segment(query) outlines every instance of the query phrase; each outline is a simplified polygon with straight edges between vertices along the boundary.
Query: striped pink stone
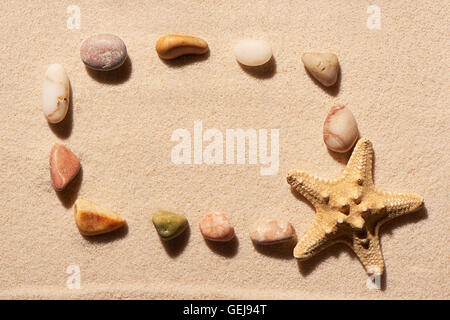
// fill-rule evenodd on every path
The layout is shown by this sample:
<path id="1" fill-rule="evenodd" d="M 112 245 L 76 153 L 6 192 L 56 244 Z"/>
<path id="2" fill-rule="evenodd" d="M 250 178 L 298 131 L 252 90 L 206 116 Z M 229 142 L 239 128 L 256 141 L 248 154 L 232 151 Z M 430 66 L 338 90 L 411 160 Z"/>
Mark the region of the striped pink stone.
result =
<path id="1" fill-rule="evenodd" d="M 336 105 L 331 108 L 325 120 L 323 130 L 323 138 L 327 148 L 333 151 L 341 153 L 346 152 L 352 148 L 358 138 L 359 134 L 357 123 L 351 111 L 343 105 Z"/>

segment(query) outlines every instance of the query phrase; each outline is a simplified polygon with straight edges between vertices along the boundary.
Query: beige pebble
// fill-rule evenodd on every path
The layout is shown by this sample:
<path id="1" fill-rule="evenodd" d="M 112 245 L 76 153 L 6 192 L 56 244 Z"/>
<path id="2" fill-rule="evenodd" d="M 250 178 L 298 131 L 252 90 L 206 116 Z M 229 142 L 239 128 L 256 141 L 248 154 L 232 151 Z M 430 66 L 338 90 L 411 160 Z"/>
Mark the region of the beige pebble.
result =
<path id="1" fill-rule="evenodd" d="M 162 59 L 174 59 L 183 55 L 193 54 L 198 55 L 204 54 L 209 51 L 208 45 L 206 41 L 200 38 L 191 36 L 182 35 L 168 34 L 169 35 L 162 36 L 157 42 L 155 47 L 158 54 Z"/>
<path id="2" fill-rule="evenodd" d="M 338 59 L 336 55 L 332 53 L 306 53 L 302 55 L 302 61 L 307 70 L 312 74 L 314 78 L 327 87 L 331 86 L 335 84 L 337 80 L 339 68 L 339 64 Z"/>
<path id="3" fill-rule="evenodd" d="M 323 128 L 323 138 L 326 145 L 330 150 L 337 152 L 346 152 L 352 148 L 358 138 L 359 134 L 357 123 L 351 111 L 343 105 L 336 105 L 331 108 L 325 120 Z"/>
<path id="4" fill-rule="evenodd" d="M 53 186 L 58 191 L 63 190 L 74 178 L 78 173 L 80 169 L 80 162 L 77 156 L 65 146 L 57 144 L 52 147 L 50 154 L 49 162 L 50 166 L 50 174 Z"/>
<path id="5" fill-rule="evenodd" d="M 199 224 L 200 230 L 202 234 L 206 239 L 214 241 L 221 241 L 223 242 L 231 240 L 234 236 L 234 229 L 233 227 L 225 215 L 220 213 L 207 213 L 202 219 Z"/>
<path id="6" fill-rule="evenodd" d="M 82 199 L 78 199 L 74 205 L 74 215 L 76 224 L 81 234 L 88 236 L 97 235 L 107 233 L 117 229 L 125 225 L 125 220 L 118 214 L 106 208 L 100 206 L 91 201 Z"/>
<path id="7" fill-rule="evenodd" d="M 267 41 L 263 40 L 253 40 L 248 39 L 244 40 L 241 40 L 235 45 L 234 52 L 235 57 L 237 61 L 243 65 L 248 66 L 258 66 L 262 65 L 266 63 L 271 59 L 272 55 L 272 50 L 270 45 Z"/>
<path id="8" fill-rule="evenodd" d="M 271 218 L 265 218 L 257 221 L 254 225 L 251 230 L 250 236 L 252 241 L 258 244 L 265 245 L 274 244 L 287 241 L 293 238 L 295 234 L 294 230 L 291 224 L 288 222 Z"/>
<path id="9" fill-rule="evenodd" d="M 70 100 L 70 81 L 63 67 L 59 64 L 52 64 L 46 70 L 42 96 L 43 106 L 43 112 L 49 123 L 59 123 L 64 119 L 68 111 Z"/>

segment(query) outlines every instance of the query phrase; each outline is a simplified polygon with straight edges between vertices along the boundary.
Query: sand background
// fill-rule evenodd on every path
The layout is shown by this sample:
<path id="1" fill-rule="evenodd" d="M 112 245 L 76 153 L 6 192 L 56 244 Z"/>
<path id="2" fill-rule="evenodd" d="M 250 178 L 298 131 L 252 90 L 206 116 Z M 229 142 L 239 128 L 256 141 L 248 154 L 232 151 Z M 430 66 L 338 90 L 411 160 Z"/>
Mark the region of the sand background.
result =
<path id="1" fill-rule="evenodd" d="M 273 299 L 358 298 L 449 298 L 449 122 L 449 7 L 441 1 L 243 1 L 2 1 L 1 25 L 0 156 L 0 298 L 269 298 Z M 340 174 L 349 156 L 329 154 L 322 140 L 322 125 L 330 107 L 336 103 L 346 103 L 356 117 L 362 135 L 372 140 L 375 151 L 375 184 L 384 190 L 421 193 L 427 208 L 411 216 L 397 219 L 382 228 L 381 239 L 386 266 L 383 291 L 370 291 L 365 287 L 366 275 L 355 255 L 342 245 L 332 247 L 307 262 L 299 263 L 291 256 L 291 248 L 257 251 L 248 238 L 248 228 L 257 217 L 272 215 L 290 220 L 300 236 L 315 219 L 311 206 L 293 196 L 284 176 L 293 167 L 326 177 Z M 170 157 L 172 132 L 181 127 L 193 131 L 194 120 L 202 120 L 204 128 L 280 129 L 280 167 L 277 176 L 260 176 L 259 165 L 174 165 Z M 87 71 L 79 57 L 79 44 L 90 35 L 102 32 L 115 33 L 126 42 L 130 58 L 119 71 L 102 75 Z M 73 92 L 72 105 L 66 120 L 58 126 L 49 126 L 42 114 L 41 93 L 45 68 L 52 63 L 62 63 L 70 78 Z M 121 213 L 129 221 L 126 230 L 92 239 L 81 237 L 74 223 L 72 206 L 77 197 L 87 198 Z M 165 33 L 181 33 L 199 36 L 208 41 L 211 51 L 205 58 L 188 57 L 169 64 L 160 60 L 153 49 L 157 39 Z M 47 160 L 53 143 L 64 143 L 81 158 L 82 172 L 67 191 L 58 194 L 52 189 Z M 342 71 L 338 85 L 326 91 L 307 75 L 300 60 L 303 51 L 330 50 L 339 56 Z M 272 44 L 274 63 L 255 72 L 242 69 L 233 58 L 233 47 L 237 40 L 249 37 L 265 39 Z M 206 245 L 197 226 L 203 213 L 214 210 L 226 213 L 234 223 L 238 239 L 228 247 Z M 186 214 L 191 229 L 173 245 L 163 246 L 149 219 L 158 207 Z M 381 7 L 381 31 L 366 28 L 367 7 L 373 3 Z M 68 5 L 78 5 L 81 10 L 81 29 L 69 30 L 66 25 Z M 67 289 L 67 266 L 78 265 L 81 271 L 81 290 Z"/>

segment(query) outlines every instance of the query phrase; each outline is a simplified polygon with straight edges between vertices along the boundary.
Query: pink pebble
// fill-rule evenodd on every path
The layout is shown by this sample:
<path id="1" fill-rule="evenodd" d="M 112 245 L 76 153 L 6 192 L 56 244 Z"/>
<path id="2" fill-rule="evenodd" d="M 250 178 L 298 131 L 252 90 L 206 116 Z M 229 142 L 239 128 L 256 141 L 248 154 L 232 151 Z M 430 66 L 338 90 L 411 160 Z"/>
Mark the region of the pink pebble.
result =
<path id="1" fill-rule="evenodd" d="M 294 230 L 291 224 L 288 222 L 271 218 L 265 218 L 257 221 L 251 230 L 250 236 L 252 241 L 258 244 L 266 245 L 267 244 L 274 244 L 287 241 L 293 238 L 295 234 Z"/>
<path id="2" fill-rule="evenodd" d="M 206 239 L 214 241 L 222 241 L 222 242 L 231 240 L 234 236 L 234 229 L 226 217 L 226 216 L 220 213 L 207 213 L 202 219 L 200 223 L 200 230 L 202 234 Z"/>

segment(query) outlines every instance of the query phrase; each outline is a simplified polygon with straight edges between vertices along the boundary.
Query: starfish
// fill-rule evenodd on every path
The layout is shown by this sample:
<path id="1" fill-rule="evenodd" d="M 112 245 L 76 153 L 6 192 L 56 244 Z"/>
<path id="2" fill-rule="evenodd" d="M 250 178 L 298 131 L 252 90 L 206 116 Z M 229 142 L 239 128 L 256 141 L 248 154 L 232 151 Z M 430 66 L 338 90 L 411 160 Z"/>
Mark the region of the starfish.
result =
<path id="1" fill-rule="evenodd" d="M 292 170 L 287 174 L 287 181 L 291 187 L 306 198 L 314 207 L 316 211 L 316 217 L 311 227 L 299 241 L 294 249 L 294 257 L 303 260 L 307 259 L 322 250 L 336 243 L 346 243 L 356 254 L 369 275 L 381 275 L 384 271 L 384 262 L 381 250 L 379 236 L 379 228 L 383 223 L 399 216 L 414 212 L 423 206 L 423 197 L 415 194 L 406 194 L 382 191 L 376 188 L 373 181 L 372 172 L 373 147 L 371 142 L 365 138 L 361 138 L 357 144 L 351 156 L 345 169 L 340 176 L 334 179 L 325 179 L 316 177 L 302 171 Z"/>

